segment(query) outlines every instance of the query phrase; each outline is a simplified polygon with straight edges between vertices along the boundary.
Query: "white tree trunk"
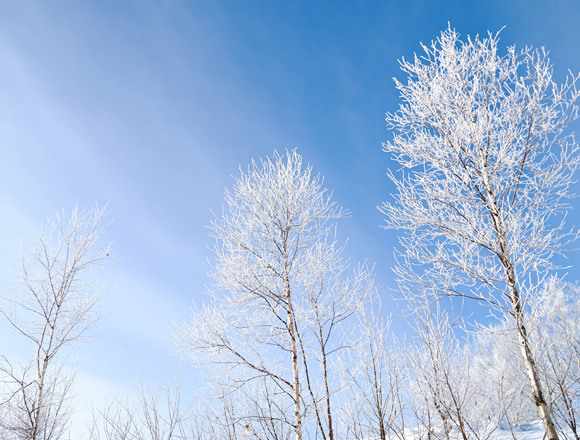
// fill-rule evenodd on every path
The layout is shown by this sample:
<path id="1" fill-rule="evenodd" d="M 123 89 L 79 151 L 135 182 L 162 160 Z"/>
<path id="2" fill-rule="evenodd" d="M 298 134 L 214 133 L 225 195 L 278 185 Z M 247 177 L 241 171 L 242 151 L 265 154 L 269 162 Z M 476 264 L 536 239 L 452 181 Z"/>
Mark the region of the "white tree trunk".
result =
<path id="1" fill-rule="evenodd" d="M 545 399 L 542 385 L 539 376 L 537 367 L 530 347 L 529 340 L 523 317 L 523 313 L 519 301 L 517 289 L 515 286 L 510 286 L 510 293 L 512 297 L 512 301 L 517 301 L 514 305 L 514 312 L 516 321 L 518 340 L 526 371 L 531 384 L 533 397 L 546 431 L 547 440 L 560 440 L 557 432 L 551 415 L 551 411 Z"/>
<path id="2" fill-rule="evenodd" d="M 295 419 L 295 436 L 296 440 L 302 440 L 302 420 L 300 400 L 300 389 L 298 369 L 298 351 L 296 341 L 296 332 L 294 320 L 294 313 L 291 301 L 291 292 L 289 280 L 286 275 L 284 280 L 287 306 L 287 323 L 291 341 L 292 364 L 293 378 L 294 403 Z"/>

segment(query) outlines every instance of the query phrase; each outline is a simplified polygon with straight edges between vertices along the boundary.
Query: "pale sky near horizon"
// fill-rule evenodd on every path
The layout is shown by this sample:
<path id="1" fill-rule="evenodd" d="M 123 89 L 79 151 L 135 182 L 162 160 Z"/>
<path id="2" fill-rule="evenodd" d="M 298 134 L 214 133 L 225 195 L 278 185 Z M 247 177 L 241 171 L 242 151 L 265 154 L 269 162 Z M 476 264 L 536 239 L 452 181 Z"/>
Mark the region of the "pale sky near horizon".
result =
<path id="1" fill-rule="evenodd" d="M 464 37 L 501 30 L 501 45 L 547 47 L 558 81 L 569 71 L 580 72 L 580 2 L 574 1 L 324 1 L 316 2 L 242 1 L 40 1 L 9 0 L 0 2 L 0 240 L 0 295 L 17 288 L 15 263 L 19 256 L 21 238 L 60 210 L 85 209 L 108 203 L 110 224 L 104 238 L 111 241 L 113 258 L 101 276 L 109 287 L 103 306 L 108 313 L 92 332 L 94 338 L 75 353 L 82 402 L 101 399 L 105 391 L 125 391 L 141 377 L 148 382 L 163 381 L 176 374 L 180 363 L 172 337 L 173 325 L 188 319 L 192 304 L 204 301 L 211 242 L 205 227 L 222 206 L 224 190 L 251 161 L 293 147 L 325 178 L 325 186 L 334 192 L 334 199 L 352 213 L 338 225 L 341 238 L 349 240 L 347 253 L 353 263 L 364 261 L 374 265 L 386 308 L 398 314 L 391 297 L 393 253 L 397 232 L 381 230 L 382 216 L 376 208 L 393 190 L 385 175 L 391 163 L 380 144 L 390 138 L 384 113 L 396 111 L 399 101 L 392 77 L 404 78 L 396 60 L 421 52 L 420 42 L 428 43 L 450 24 Z M 17 353 L 22 349 L 6 331 L 0 332 L 0 353 Z M 570 211 L 568 226 L 580 225 L 578 209 Z M 182 380 L 188 387 L 191 370 L 185 365 L 181 367 Z M 577 252 L 569 254 L 572 267 L 579 257 Z M 571 268 L 568 281 L 580 279 Z"/>

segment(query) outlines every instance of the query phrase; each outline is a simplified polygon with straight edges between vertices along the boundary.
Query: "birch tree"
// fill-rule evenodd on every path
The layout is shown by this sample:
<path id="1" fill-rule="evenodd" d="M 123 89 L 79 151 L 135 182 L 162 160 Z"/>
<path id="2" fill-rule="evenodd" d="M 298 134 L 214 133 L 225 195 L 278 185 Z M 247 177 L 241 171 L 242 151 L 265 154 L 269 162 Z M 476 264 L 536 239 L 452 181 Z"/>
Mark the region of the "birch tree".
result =
<path id="1" fill-rule="evenodd" d="M 13 440 L 53 440 L 62 438 L 66 431 L 71 413 L 70 402 L 74 375 L 65 369 L 59 357 L 67 346 L 83 341 L 87 331 L 100 317 L 98 306 L 100 295 L 100 287 L 91 276 L 91 272 L 99 267 L 108 254 L 108 247 L 98 246 L 105 209 L 95 209 L 90 213 L 74 210 L 71 215 L 58 215 L 56 221 L 49 221 L 41 231 L 35 234 L 31 240 L 31 250 L 29 254 L 23 254 L 21 262 L 21 288 L 16 291 L 13 297 L 2 298 L 0 314 L 14 330 L 15 336 L 20 338 L 33 349 L 31 357 L 22 364 L 7 358 L 0 359 L 0 379 L 4 384 L 0 403 L 5 413 L 0 421 L 0 438 Z"/>
<path id="2" fill-rule="evenodd" d="M 350 277 L 346 276 L 347 263 L 342 259 L 342 248 L 335 243 L 335 220 L 345 216 L 345 211 L 336 205 L 322 185 L 322 179 L 312 173 L 311 166 L 303 166 L 301 156 L 293 151 L 253 163 L 236 181 L 232 192 L 226 192 L 226 209 L 209 227 L 216 240 L 215 252 L 216 262 L 210 275 L 216 281 L 211 292 L 213 302 L 196 310 L 191 322 L 182 327 L 180 338 L 185 349 L 190 350 L 194 361 L 209 364 L 215 381 L 230 387 L 233 393 L 245 395 L 246 413 L 237 417 L 250 432 L 260 428 L 266 438 L 288 438 L 288 428 L 297 440 L 302 439 L 306 421 L 311 419 L 310 429 L 315 430 L 321 438 L 336 439 L 333 415 L 337 375 L 332 373 L 332 357 L 343 348 L 340 335 L 342 325 L 355 313 L 368 291 L 370 272 L 363 267 Z M 277 424 L 265 425 L 261 414 L 267 414 Z"/>
<path id="3" fill-rule="evenodd" d="M 429 46 L 423 46 L 424 54 L 399 63 L 407 76 L 407 82 L 394 81 L 403 102 L 397 112 L 387 114 L 387 123 L 394 131 L 393 140 L 382 146 L 402 167 L 400 174 L 389 173 L 397 189 L 393 202 L 384 203 L 381 208 L 387 219 L 387 227 L 407 230 L 401 241 L 399 261 L 396 271 L 401 288 L 410 296 L 421 295 L 435 299 L 458 296 L 492 306 L 500 315 L 512 317 L 522 357 L 538 411 L 549 440 L 558 439 L 551 411 L 547 403 L 529 338 L 525 312 L 536 286 L 555 266 L 553 256 L 563 252 L 575 235 L 566 230 L 563 221 L 567 207 L 568 190 L 579 162 L 578 148 L 573 136 L 566 131 L 569 123 L 577 118 L 577 76 L 571 76 L 561 85 L 553 81 L 551 67 L 545 51 L 528 48 L 519 51 L 510 46 L 504 56 L 498 52 L 498 34 L 461 41 L 457 33 L 450 28 Z"/>

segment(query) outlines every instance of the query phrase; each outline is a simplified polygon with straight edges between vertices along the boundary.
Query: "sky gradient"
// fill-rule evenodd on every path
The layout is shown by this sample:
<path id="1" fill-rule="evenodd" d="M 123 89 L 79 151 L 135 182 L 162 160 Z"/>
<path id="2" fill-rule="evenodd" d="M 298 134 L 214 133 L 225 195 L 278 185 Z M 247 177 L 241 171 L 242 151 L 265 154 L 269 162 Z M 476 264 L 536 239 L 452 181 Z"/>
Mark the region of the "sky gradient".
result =
<path id="1" fill-rule="evenodd" d="M 250 1 L 50 1 L 7 0 L 0 3 L 0 245 L 0 295 L 18 289 L 16 264 L 23 239 L 59 210 L 86 209 L 108 203 L 110 224 L 104 238 L 111 242 L 113 258 L 102 272 L 109 291 L 102 305 L 108 313 L 92 331 L 93 339 L 72 355 L 79 371 L 80 399 L 100 401 L 106 392 L 125 392 L 141 378 L 149 382 L 162 381 L 177 373 L 180 361 L 171 337 L 174 325 L 188 319 L 192 304 L 204 301 L 211 242 L 205 225 L 222 209 L 224 188 L 231 188 L 234 177 L 252 161 L 294 147 L 325 179 L 325 186 L 334 191 L 334 199 L 352 213 L 339 223 L 339 236 L 348 241 L 347 254 L 352 261 L 374 264 L 386 311 L 398 313 L 391 299 L 393 254 L 397 233 L 381 229 L 382 216 L 376 208 L 393 190 L 385 174 L 392 165 L 380 144 L 391 136 L 385 125 L 385 112 L 396 112 L 399 102 L 392 78 L 404 79 L 397 61 L 421 51 L 420 42 L 428 43 L 450 24 L 464 37 L 501 30 L 501 46 L 544 46 L 550 53 L 555 78 L 562 81 L 568 70 L 580 72 L 580 3 L 576 1 L 331 1 L 309 2 Z M 15 355 L 23 353 L 0 323 L 0 352 Z M 181 366 L 182 383 L 194 387 L 190 367 Z M 580 212 L 572 211 L 567 225 L 580 225 Z M 573 266 L 580 255 L 571 252 L 569 262 Z M 568 281 L 580 279 L 571 269 Z"/>

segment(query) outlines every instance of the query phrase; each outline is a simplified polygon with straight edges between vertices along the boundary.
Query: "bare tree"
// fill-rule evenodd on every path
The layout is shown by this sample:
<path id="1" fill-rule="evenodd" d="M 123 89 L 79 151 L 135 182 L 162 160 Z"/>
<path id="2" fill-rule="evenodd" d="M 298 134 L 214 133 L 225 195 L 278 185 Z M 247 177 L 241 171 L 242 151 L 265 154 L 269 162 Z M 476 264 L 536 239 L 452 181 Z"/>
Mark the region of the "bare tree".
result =
<path id="1" fill-rule="evenodd" d="M 472 337 L 470 355 L 475 387 L 473 411 L 479 420 L 487 420 L 490 428 L 509 429 L 516 439 L 514 430 L 523 423 L 531 422 L 537 418 L 537 410 L 531 395 L 531 387 L 527 378 L 512 317 L 508 317 L 501 322 L 486 326 L 480 326 Z"/>
<path id="2" fill-rule="evenodd" d="M 132 400 L 128 398 L 115 398 L 107 403 L 102 410 L 93 410 L 93 419 L 89 427 L 89 440 L 183 440 L 187 439 L 194 440 L 202 437 L 194 424 L 188 407 L 183 407 L 181 401 L 181 393 L 178 377 L 173 384 L 166 385 L 160 384 L 152 388 L 141 382 L 136 389 L 136 398 Z"/>
<path id="3" fill-rule="evenodd" d="M 297 440 L 303 438 L 303 431 L 316 432 L 321 438 L 336 439 L 333 409 L 339 376 L 332 371 L 334 357 L 343 347 L 341 335 L 345 321 L 353 317 L 368 291 L 369 271 L 362 266 L 351 278 L 345 275 L 347 264 L 341 257 L 342 248 L 336 245 L 333 221 L 345 215 L 322 186 L 322 178 L 313 175 L 310 166 L 303 166 L 301 156 L 293 151 L 255 163 L 236 180 L 233 192 L 226 192 L 227 210 L 211 224 L 211 231 L 216 240 L 216 264 L 211 274 L 216 283 L 212 292 L 213 303 L 194 312 L 192 322 L 183 326 L 180 336 L 184 348 L 191 351 L 194 361 L 210 365 L 216 381 L 229 388 L 244 404 L 237 408 L 246 425 L 255 430 L 260 427 L 263 438 L 287 438 L 286 430 L 290 428 Z M 272 425 L 265 423 L 265 414 L 277 423 Z"/>
<path id="4" fill-rule="evenodd" d="M 455 394 L 455 384 L 452 378 L 452 368 L 455 346 L 449 343 L 451 329 L 446 316 L 441 316 L 441 312 L 434 313 L 430 310 L 420 310 L 425 316 L 418 317 L 414 332 L 418 335 L 418 345 L 409 349 L 408 354 L 409 363 L 412 368 L 411 386 L 416 396 L 417 401 L 425 404 L 424 413 L 429 414 L 436 414 L 445 439 L 449 440 L 453 422 L 452 411 Z M 460 411 L 458 420 L 462 419 Z M 436 431 L 430 430 L 431 435 Z M 459 407 L 463 406 L 461 401 Z"/>
<path id="5" fill-rule="evenodd" d="M 422 410 L 416 413 L 418 422 L 423 424 L 432 435 L 438 435 L 432 428 L 432 414 L 438 418 L 441 431 L 446 439 L 459 436 L 464 440 L 472 438 L 483 440 L 488 439 L 496 428 L 497 424 L 489 423 L 489 414 L 479 410 L 477 406 L 486 408 L 487 398 L 481 391 L 483 382 L 487 381 L 482 370 L 475 365 L 470 334 L 464 327 L 461 320 L 453 321 L 448 313 L 440 308 L 440 303 L 418 309 L 414 327 L 416 338 L 416 344 L 408 349 L 408 363 L 412 367 L 411 380 L 411 388 L 415 395 L 416 407 Z"/>
<path id="6" fill-rule="evenodd" d="M 501 315 L 512 317 L 522 356 L 537 407 L 549 440 L 558 439 L 529 338 L 525 312 L 530 296 L 548 271 L 554 268 L 553 255 L 564 251 L 565 246 L 576 237 L 565 230 L 561 214 L 567 210 L 568 189 L 579 163 L 578 148 L 572 135 L 566 135 L 566 126 L 577 117 L 576 101 L 579 95 L 575 87 L 577 77 L 572 76 L 562 85 L 555 84 L 545 51 L 526 48 L 518 52 L 511 46 L 503 57 L 498 54 L 498 35 L 461 41 L 454 30 L 448 29 L 429 47 L 423 46 L 424 54 L 410 62 L 402 59 L 401 68 L 409 76 L 406 83 L 395 81 L 404 102 L 397 113 L 387 115 L 387 123 L 395 130 L 394 139 L 383 146 L 406 171 L 400 178 L 389 174 L 397 188 L 394 203 L 384 203 L 381 208 L 387 217 L 387 227 L 406 229 L 409 233 L 404 237 L 397 272 L 401 287 L 409 296 L 422 295 L 435 299 L 446 297 L 469 298 L 495 308 Z"/>
<path id="7" fill-rule="evenodd" d="M 563 435 L 567 438 L 567 431 L 571 433 L 573 439 L 580 440 L 580 287 L 576 284 L 566 283 L 556 278 L 551 278 L 543 285 L 532 309 L 533 313 L 529 320 L 533 323 L 532 338 L 540 355 L 540 368 L 550 396 L 550 403 L 557 418 L 556 422 L 561 428 Z"/>
<path id="8" fill-rule="evenodd" d="M 99 317 L 98 302 L 100 298 L 100 289 L 91 274 L 108 254 L 108 248 L 99 247 L 98 240 L 102 230 L 102 222 L 105 210 L 96 208 L 90 212 L 79 212 L 75 209 L 70 216 L 58 215 L 56 221 L 50 221 L 31 240 L 32 248 L 29 255 L 23 255 L 21 262 L 22 289 L 18 290 L 12 298 L 3 298 L 0 313 L 19 337 L 30 345 L 33 353 L 29 361 L 22 365 L 5 358 L 0 362 L 0 377 L 5 386 L 2 401 L 6 413 L 0 422 L 0 432 L 3 439 L 49 440 L 61 438 L 66 430 L 70 413 L 69 402 L 71 388 L 74 376 L 63 368 L 58 358 L 64 348 L 78 342 L 82 342 L 87 331 Z"/>
<path id="9" fill-rule="evenodd" d="M 365 439 L 372 438 L 383 440 L 395 438 L 403 439 L 405 430 L 405 412 L 408 403 L 406 390 L 408 377 L 405 353 L 403 349 L 403 342 L 393 337 L 390 331 L 390 318 L 386 323 L 381 319 L 378 295 L 374 295 L 375 301 L 368 301 L 359 317 L 360 322 L 354 330 L 356 336 L 344 362 L 345 378 L 345 394 L 349 397 L 342 413 L 348 427 L 345 438 Z"/>

